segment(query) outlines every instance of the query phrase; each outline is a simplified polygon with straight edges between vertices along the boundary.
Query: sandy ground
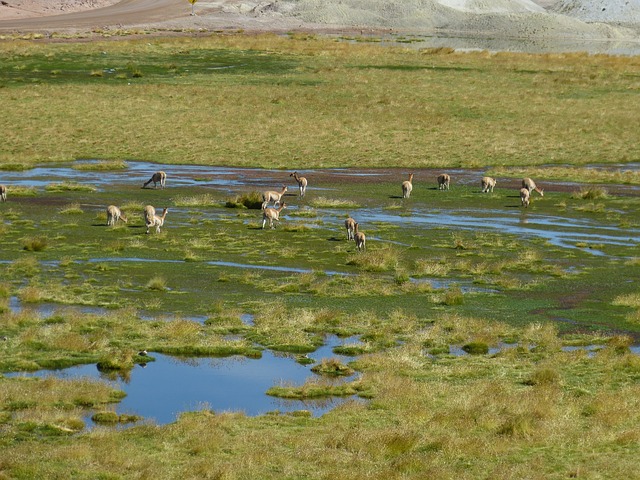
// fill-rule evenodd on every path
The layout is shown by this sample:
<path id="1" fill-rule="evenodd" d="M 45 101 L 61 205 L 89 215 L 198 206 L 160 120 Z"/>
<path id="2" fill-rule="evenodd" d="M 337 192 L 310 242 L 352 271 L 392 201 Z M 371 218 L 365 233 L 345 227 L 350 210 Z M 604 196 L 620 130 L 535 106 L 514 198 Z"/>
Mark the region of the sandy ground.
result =
<path id="1" fill-rule="evenodd" d="M 191 16 L 192 6 L 187 0 L 0 0 L 0 32 L 78 32 L 113 28 L 176 31 L 221 31 L 241 29 L 248 32 L 285 32 L 289 31 L 374 33 L 380 32 L 495 38 L 523 38 L 535 41 L 552 39 L 581 41 L 606 40 L 622 40 L 640 43 L 640 0 L 268 0 L 197 0 Z"/>
<path id="2" fill-rule="evenodd" d="M 83 11 L 105 7 L 118 3 L 121 0 L 60 0 L 56 1 L 46 0 L 0 0 L 0 20 L 30 18 L 42 16 L 57 15 L 67 13 Z"/>

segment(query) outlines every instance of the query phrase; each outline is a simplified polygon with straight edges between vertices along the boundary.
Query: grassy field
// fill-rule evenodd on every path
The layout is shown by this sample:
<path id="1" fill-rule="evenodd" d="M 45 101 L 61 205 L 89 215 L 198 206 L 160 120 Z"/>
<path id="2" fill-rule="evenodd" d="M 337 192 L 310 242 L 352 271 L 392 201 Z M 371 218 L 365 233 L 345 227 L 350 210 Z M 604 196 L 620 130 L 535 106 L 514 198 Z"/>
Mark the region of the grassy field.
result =
<path id="1" fill-rule="evenodd" d="M 3 276 L 0 286 L 0 437 L 0 478 L 216 478 L 220 479 L 433 478 L 636 478 L 640 445 L 640 357 L 630 349 L 640 335 L 640 309 L 637 240 L 640 199 L 633 189 L 617 191 L 620 184 L 639 184 L 640 177 L 630 164 L 639 160 L 635 119 L 640 90 L 640 59 L 582 55 L 524 55 L 405 50 L 311 38 L 230 36 L 42 45 L 17 41 L 0 43 L 1 165 L 5 176 L 45 163 L 52 170 L 42 186 L 9 185 L 9 200 L 0 206 Z M 15 377 L 6 374 L 89 363 L 124 376 L 142 361 L 139 350 L 182 356 L 260 357 L 267 348 L 299 361 L 322 344 L 325 334 L 360 338 L 348 366 L 328 359 L 314 366 L 321 374 L 357 371 L 338 389 L 313 378 L 303 385 L 275 385 L 268 394 L 289 399 L 351 395 L 355 398 L 317 419 L 304 410 L 250 417 L 240 412 L 214 412 L 207 408 L 181 415 L 174 424 L 85 429 L 84 414 L 93 413 L 97 422 L 129 422 L 112 414 L 124 393 L 106 382 L 81 379 Z M 304 200 L 296 197 L 289 171 L 325 167 L 395 167 L 399 172 L 347 183 L 317 170 Z M 264 185 L 248 171 L 243 182 L 213 185 L 210 174 L 193 173 L 185 186 L 171 172 L 172 164 L 273 168 L 262 173 L 272 184 Z M 240 208 L 242 201 L 284 183 L 291 187 L 278 228 L 261 230 L 261 210 Z M 494 193 L 481 195 L 478 181 L 464 183 L 454 174 L 451 192 L 438 192 L 431 169 L 481 168 L 501 178 Z M 142 189 L 131 167 L 135 160 L 165 163 L 169 174 L 166 189 Z M 547 185 L 525 213 L 510 179 L 531 175 Z M 146 235 L 141 210 L 148 204 L 170 208 L 162 233 Z M 344 221 L 351 214 L 367 234 L 367 252 L 358 252 L 346 238 Z M 105 206 L 119 204 L 129 222 L 107 228 Z M 406 168 L 416 171 L 411 199 L 399 199 Z M 64 165 L 80 173 L 74 181 L 60 180 L 55 172 Z M 565 228 L 581 234 L 563 243 L 550 235 Z M 537 235 L 521 235 L 519 228 L 537 226 Z M 39 308 L 54 305 L 52 315 L 39 314 Z M 470 217 L 478 228 L 462 224 Z M 453 347 L 471 354 L 451 354 Z M 579 182 L 568 186 L 550 180 Z"/>
<path id="2" fill-rule="evenodd" d="M 88 158 L 133 159 L 171 163 L 250 166 L 273 168 L 372 167 L 531 167 L 550 164 L 559 166 L 637 162 L 640 157 L 634 123 L 640 100 L 640 60 L 636 57 L 589 56 L 584 54 L 536 55 L 469 53 L 382 48 L 373 45 L 304 38 L 218 36 L 166 40 L 149 38 L 138 41 L 114 41 L 102 43 L 38 44 L 17 41 L 0 43 L 0 100 L 3 106 L 1 163 L 23 165 Z"/>

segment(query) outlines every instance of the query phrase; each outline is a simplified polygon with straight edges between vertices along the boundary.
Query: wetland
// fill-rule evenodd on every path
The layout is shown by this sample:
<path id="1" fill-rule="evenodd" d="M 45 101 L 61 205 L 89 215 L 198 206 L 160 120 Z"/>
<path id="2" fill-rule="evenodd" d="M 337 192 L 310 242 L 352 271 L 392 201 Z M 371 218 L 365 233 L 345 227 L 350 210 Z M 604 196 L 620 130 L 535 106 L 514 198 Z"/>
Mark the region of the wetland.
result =
<path id="1" fill-rule="evenodd" d="M 222 35 L 209 38 L 154 39 L 43 45 L 17 40 L 0 44 L 0 100 L 3 106 L 0 182 L 7 186 L 7 201 L 0 204 L 0 265 L 0 478 L 480 478 L 627 478 L 635 478 L 640 447 L 640 302 L 639 281 L 640 206 L 637 139 L 638 59 L 566 54 L 541 56 L 385 48 L 305 37 Z M 288 186 L 279 225 L 262 230 L 261 192 Z M 144 205 L 169 209 L 160 233 L 145 233 Z M 523 209 L 518 195 L 522 177 L 533 177 L 544 192 Z M 348 241 L 344 221 L 351 215 L 368 238 L 364 252 Z M 129 221 L 107 226 L 106 206 L 118 205 Z M 142 187 L 157 169 L 167 172 L 166 188 Z M 486 174 L 498 179 L 493 193 L 481 193 L 480 178 Z M 293 171 L 310 180 L 305 197 L 299 197 Z M 444 171 L 451 175 L 451 190 L 440 191 L 435 178 Z M 402 199 L 401 182 L 414 173 L 412 197 Z"/>
<path id="2" fill-rule="evenodd" d="M 640 227 L 640 196 L 606 195 L 597 210 L 575 193 L 581 188 L 545 182 L 545 197 L 537 197 L 527 210 L 519 204 L 518 179 L 500 178 L 494 193 L 482 194 L 479 180 L 485 172 L 455 170 L 451 191 L 438 191 L 435 170 L 416 170 L 412 197 L 400 198 L 401 171 L 313 170 L 304 173 L 311 183 L 306 196 L 300 197 L 288 171 L 152 164 L 147 162 L 126 162 L 120 171 L 95 173 L 82 162 L 5 174 L 3 179 L 17 190 L 2 207 L 4 247 L 1 260 L 5 264 L 3 321 L 0 334 L 7 337 L 0 366 L 4 371 L 68 368 L 38 372 L 38 377 L 121 379 L 114 386 L 127 392 L 117 411 L 164 423 L 175 421 L 177 414 L 207 405 L 216 410 L 243 411 L 251 416 L 273 410 L 323 413 L 339 399 L 329 393 L 320 400 L 277 400 L 266 394 L 270 387 L 314 382 L 311 365 L 334 357 L 346 365 L 357 357 L 338 357 L 331 351 L 339 337 L 359 336 L 354 351 L 379 351 L 403 344 L 412 328 L 385 332 L 364 319 L 369 316 L 412 317 L 413 328 L 429 328 L 442 313 L 489 316 L 514 325 L 553 322 L 561 333 L 626 334 L 638 342 L 640 331 L 630 310 L 616 305 L 614 299 L 635 293 Z M 262 229 L 260 209 L 229 208 L 229 199 L 255 194 L 278 184 L 288 185 L 281 222 L 275 229 Z M 144 234 L 143 203 L 171 211 L 160 234 Z M 347 241 L 344 220 L 351 214 L 368 234 L 368 251 L 358 253 L 353 242 Z M 129 222 L 107 227 L 105 209 L 110 202 L 120 205 Z M 140 188 L 148 176 L 161 168 L 168 173 L 167 188 Z M 123 338 L 109 338 L 104 331 L 119 322 Z M 148 348 L 151 363 L 133 353 Z M 462 345 L 452 344 L 445 353 L 461 352 Z M 161 402 L 145 402 L 146 395 L 162 398 Z M 113 365 L 100 369 L 106 355 Z M 43 248 L 28 248 L 38 238 Z M 207 361 L 200 357 L 212 355 L 218 359 Z M 334 339 L 326 347 L 325 335 Z"/>

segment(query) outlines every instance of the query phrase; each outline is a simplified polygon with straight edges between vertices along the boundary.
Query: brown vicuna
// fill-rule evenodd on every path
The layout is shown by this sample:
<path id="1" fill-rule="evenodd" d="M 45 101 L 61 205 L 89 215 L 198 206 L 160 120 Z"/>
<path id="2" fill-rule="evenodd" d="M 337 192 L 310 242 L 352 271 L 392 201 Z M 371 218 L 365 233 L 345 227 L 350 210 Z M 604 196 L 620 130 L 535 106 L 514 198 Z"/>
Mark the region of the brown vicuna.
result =
<path id="1" fill-rule="evenodd" d="M 269 221 L 270 228 L 275 228 L 274 221 L 279 222 L 279 215 L 282 210 L 286 208 L 286 203 L 284 202 L 277 208 L 263 208 L 263 216 L 262 229 L 264 229 L 267 221 Z"/>
<path id="2" fill-rule="evenodd" d="M 149 234 L 151 227 L 156 227 L 156 233 L 160 233 L 160 227 L 162 227 L 169 209 L 165 208 L 164 207 L 162 216 L 158 216 L 155 211 L 155 208 L 150 205 L 146 206 L 144 211 L 145 223 L 147 228 L 146 233 Z"/>
<path id="3" fill-rule="evenodd" d="M 306 190 L 308 183 L 307 179 L 304 177 L 300 177 L 297 172 L 295 172 L 289 175 L 293 177 L 295 177 L 294 178 L 298 184 L 299 187 L 300 197 L 304 197 L 306 192 Z"/>
<path id="4" fill-rule="evenodd" d="M 154 173 L 150 179 L 150 180 L 144 183 L 143 188 L 144 188 L 152 182 L 154 183 L 154 188 L 157 188 L 157 184 L 160 183 L 161 188 L 164 189 L 166 180 L 166 173 L 163 171 L 159 171 L 155 173 Z"/>
<path id="5" fill-rule="evenodd" d="M 359 231 L 358 228 L 358 224 L 356 221 L 355 226 L 355 231 L 354 238 L 356 245 L 356 247 L 358 251 L 362 251 L 366 249 L 366 237 L 364 233 Z"/>
<path id="6" fill-rule="evenodd" d="M 410 175 L 409 173 L 409 179 L 403 182 L 402 185 L 403 198 L 409 198 L 412 191 L 412 182 L 414 175 L 412 172 Z"/>
<path id="7" fill-rule="evenodd" d="M 263 201 L 262 208 L 263 210 L 267 207 L 269 202 L 274 202 L 274 206 L 279 205 L 281 198 L 285 193 L 287 191 L 287 187 L 283 184 L 281 192 L 273 191 L 265 191 L 262 195 Z"/>
<path id="8" fill-rule="evenodd" d="M 449 190 L 450 184 L 450 175 L 445 173 L 440 175 L 439 175 L 437 179 L 438 181 L 438 188 L 441 190 Z"/>
<path id="9" fill-rule="evenodd" d="M 481 181 L 482 191 L 483 193 L 492 192 L 493 192 L 493 190 L 496 185 L 496 181 L 494 178 L 490 177 L 483 177 Z"/>
<path id="10" fill-rule="evenodd" d="M 520 189 L 520 193 L 521 203 L 526 209 L 529 206 L 530 202 L 530 193 L 528 189 L 524 187 Z"/>
<path id="11" fill-rule="evenodd" d="M 114 205 L 107 206 L 107 226 L 114 226 L 120 219 L 126 223 L 127 223 L 127 218 L 118 207 Z"/>
<path id="12" fill-rule="evenodd" d="M 6 202 L 7 194 L 7 187 L 4 185 L 0 185 L 0 199 L 2 202 Z"/>
<path id="13" fill-rule="evenodd" d="M 345 227 L 347 231 L 347 236 L 348 240 L 354 240 L 355 234 L 356 225 L 356 221 L 352 218 L 350 217 L 345 220 Z"/>
<path id="14" fill-rule="evenodd" d="M 527 177 L 528 178 L 523 178 L 522 183 L 522 188 L 527 188 L 530 194 L 533 190 L 540 194 L 541 197 L 545 196 L 544 195 L 543 189 L 538 188 L 535 183 L 532 179 Z"/>

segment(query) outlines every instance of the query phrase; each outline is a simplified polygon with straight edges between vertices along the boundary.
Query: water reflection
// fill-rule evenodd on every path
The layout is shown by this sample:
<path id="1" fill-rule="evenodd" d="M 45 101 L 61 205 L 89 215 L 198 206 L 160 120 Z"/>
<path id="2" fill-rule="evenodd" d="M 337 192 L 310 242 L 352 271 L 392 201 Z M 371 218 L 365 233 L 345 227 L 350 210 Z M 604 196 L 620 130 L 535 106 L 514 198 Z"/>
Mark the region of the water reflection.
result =
<path id="1" fill-rule="evenodd" d="M 115 407 L 117 414 L 136 414 L 160 424 L 173 423 L 181 412 L 199 410 L 204 406 L 217 412 L 230 411 L 240 411 L 251 416 L 259 415 L 274 411 L 288 412 L 299 410 L 308 410 L 316 417 L 351 399 L 347 398 L 328 398 L 317 400 L 286 400 L 268 396 L 265 392 L 272 386 L 283 385 L 300 385 L 310 378 L 315 378 L 320 382 L 342 382 L 346 379 L 328 379 L 320 378 L 311 372 L 309 366 L 304 366 L 296 362 L 294 356 L 266 351 L 260 360 L 237 356 L 225 358 L 182 358 L 149 352 L 156 359 L 144 366 L 136 365 L 126 376 L 99 372 L 95 365 L 83 365 L 57 371 L 45 370 L 33 373 L 11 374 L 26 376 L 73 378 L 86 377 L 108 381 L 124 391 L 128 395 Z M 331 335 L 323 347 L 308 356 L 319 362 L 323 358 L 337 358 L 345 362 L 353 359 L 333 354 L 332 350 L 335 346 L 354 342 L 353 338 L 343 340 Z"/>

